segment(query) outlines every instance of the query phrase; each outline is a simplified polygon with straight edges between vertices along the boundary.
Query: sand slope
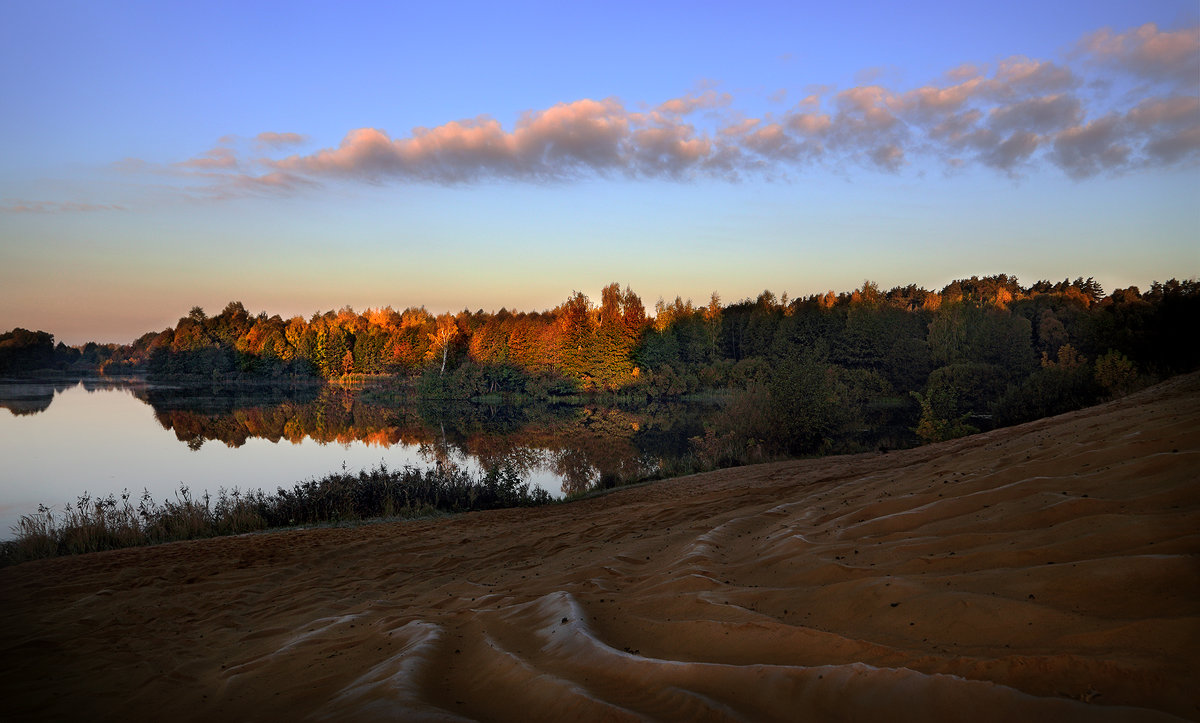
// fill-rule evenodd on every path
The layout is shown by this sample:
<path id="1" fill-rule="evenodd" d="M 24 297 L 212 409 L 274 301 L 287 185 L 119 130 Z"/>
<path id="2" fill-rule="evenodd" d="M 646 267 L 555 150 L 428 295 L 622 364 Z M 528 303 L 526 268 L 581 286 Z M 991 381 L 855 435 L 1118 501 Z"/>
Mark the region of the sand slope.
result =
<path id="1" fill-rule="evenodd" d="M 0 570 L 1 718 L 191 720 L 368 719 L 781 720 L 1200 720 L 1200 377 L 1193 374 L 1097 408 L 917 450 L 763 465 L 657 483 L 569 505 L 466 515 L 447 520 L 242 536 L 38 562 Z"/>

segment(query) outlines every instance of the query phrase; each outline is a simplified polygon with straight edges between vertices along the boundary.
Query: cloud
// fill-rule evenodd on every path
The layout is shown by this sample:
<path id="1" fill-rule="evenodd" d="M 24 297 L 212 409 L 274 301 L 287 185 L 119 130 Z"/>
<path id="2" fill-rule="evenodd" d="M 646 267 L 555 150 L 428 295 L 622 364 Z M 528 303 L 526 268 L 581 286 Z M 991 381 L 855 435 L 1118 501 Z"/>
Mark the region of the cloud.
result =
<path id="1" fill-rule="evenodd" d="M 963 63 L 945 72 L 945 76 L 949 79 L 955 81 L 962 81 L 979 76 L 983 75 L 984 71 L 981 66 L 971 63 Z"/>
<path id="2" fill-rule="evenodd" d="M 1173 127 L 1194 125 L 1200 122 L 1200 97 L 1175 95 L 1168 97 L 1148 98 L 1129 111 L 1129 120 L 1139 127 L 1148 130 L 1160 126 Z"/>
<path id="3" fill-rule="evenodd" d="M 585 99 L 571 103 L 561 103 L 543 111 L 527 113 L 518 122 L 511 136 L 512 146 L 521 159 L 519 167 L 524 173 L 532 173 L 539 178 L 574 177 L 589 170 L 605 172 L 625 167 L 631 155 L 636 155 L 636 149 L 631 147 L 631 136 L 634 125 L 648 122 L 638 114 L 628 114 L 617 99 L 598 101 Z M 679 122 L 671 119 L 672 126 Z"/>
<path id="4" fill-rule="evenodd" d="M 18 213 L 30 213 L 47 214 L 127 210 L 124 206 L 113 204 L 105 204 L 70 202 L 32 201 L 18 200 L 5 205 L 0 205 L 0 212 L 17 214 Z"/>
<path id="5" fill-rule="evenodd" d="M 1055 139 L 1051 159 L 1073 178 L 1082 178 L 1094 175 L 1106 170 L 1115 170 L 1128 163 L 1132 150 L 1124 141 L 1121 131 L 1121 119 L 1115 115 L 1109 115 L 1083 125 L 1063 130 Z"/>
<path id="6" fill-rule="evenodd" d="M 676 117 L 681 112 L 701 105 L 683 103 L 671 106 L 666 112 L 630 113 L 616 99 L 597 100 L 585 99 L 523 114 L 511 132 L 505 130 L 497 120 L 486 117 L 451 122 L 432 128 L 417 128 L 407 137 L 393 139 L 382 130 L 367 127 L 349 132 L 338 147 L 303 156 L 292 156 L 269 164 L 276 169 L 297 174 L 348 177 L 379 183 L 389 178 L 452 184 L 499 178 L 536 181 L 576 179 L 592 175 L 682 178 L 699 169 L 717 150 L 713 141 Z"/>
<path id="7" fill-rule="evenodd" d="M 988 138 L 994 136 L 993 132 L 979 126 L 979 122 L 983 117 L 983 113 L 977 109 L 971 109 L 958 113 L 948 114 L 942 117 L 938 123 L 929 128 L 929 137 L 943 144 L 950 150 L 955 151 L 970 146 L 978 147 L 986 143 Z"/>
<path id="8" fill-rule="evenodd" d="M 1148 23 L 1137 28 L 1117 34 L 1107 27 L 1085 36 L 1078 44 L 1078 50 L 1098 63 L 1111 65 L 1142 77 L 1157 80 L 1172 79 L 1195 84 L 1200 67 L 1200 25 L 1173 31 L 1160 31 L 1155 23 Z"/>
<path id="9" fill-rule="evenodd" d="M 899 77 L 901 74 L 897 68 L 890 66 L 871 66 L 857 71 L 854 75 L 855 82 L 860 85 L 866 85 L 878 83 L 888 78 Z"/>
<path id="10" fill-rule="evenodd" d="M 700 109 L 708 109 L 728 106 L 733 100 L 731 95 L 727 93 L 717 93 L 713 88 L 698 94 L 691 94 L 664 102 L 658 106 L 657 110 L 662 113 L 677 115 L 686 115 Z"/>
<path id="11" fill-rule="evenodd" d="M 905 113 L 918 119 L 928 119 L 934 116 L 958 110 L 984 87 L 983 77 L 975 76 L 949 87 L 925 86 L 904 93 L 899 100 L 899 106 Z"/>
<path id="12" fill-rule="evenodd" d="M 986 165 L 1011 172 L 1020 164 L 1028 160 L 1037 149 L 1040 143 L 1040 137 L 1036 133 L 1029 131 L 1018 131 L 988 148 L 980 154 L 980 158 Z"/>
<path id="13" fill-rule="evenodd" d="M 1028 94 L 1043 94 L 1071 88 L 1077 85 L 1079 81 L 1071 70 L 1049 61 L 1034 60 L 1023 56 L 1014 56 L 1001 61 L 991 82 L 985 84 L 985 90 L 999 97 L 1004 98 Z"/>
<path id="14" fill-rule="evenodd" d="M 821 102 L 820 97 L 822 93 L 816 92 L 812 92 L 804 98 L 798 103 L 795 110 L 800 111 L 807 112 L 816 110 L 820 108 Z"/>
<path id="15" fill-rule="evenodd" d="M 1062 94 L 1028 99 L 1017 103 L 995 107 L 989 111 L 989 126 L 1000 131 L 1024 130 L 1044 133 L 1076 125 L 1082 118 L 1082 104 L 1074 96 Z"/>
<path id="16" fill-rule="evenodd" d="M 501 180 L 534 183 L 564 183 L 593 178 L 661 179 L 671 181 L 769 179 L 853 166 L 892 173 L 940 165 L 949 172 L 973 165 L 1012 175 L 1050 167 L 1078 179 L 1200 162 L 1200 78 L 1196 74 L 1200 41 L 1196 28 L 1164 32 L 1151 24 L 1119 33 L 1104 28 L 1081 38 L 1065 62 L 1014 55 L 986 65 L 967 62 L 949 68 L 934 81 L 906 88 L 884 79 L 903 76 L 901 71 L 864 70 L 859 84 L 843 89 L 813 83 L 776 91 L 759 100 L 778 105 L 794 91 L 802 99 L 784 110 L 755 117 L 738 106 L 747 101 L 710 84 L 655 104 L 639 103 L 631 108 L 617 98 L 584 98 L 526 111 L 509 125 L 486 114 L 397 133 L 373 126 L 350 130 L 337 144 L 305 153 L 296 149 L 310 140 L 302 134 L 265 131 L 243 142 L 229 135 L 208 151 L 177 163 L 155 164 L 130 158 L 113 165 L 126 174 L 165 174 L 192 195 L 211 198 L 288 194 L 340 182 L 462 185 Z M 1131 78 L 1138 84 L 1135 91 L 1117 95 L 1105 89 L 1128 86 Z M 252 148 L 269 157 L 254 158 L 243 152 Z"/>
<path id="17" fill-rule="evenodd" d="M 220 183 L 212 187 L 212 195 L 219 198 L 250 194 L 259 195 L 277 195 L 319 186 L 315 181 L 299 176 L 279 171 L 273 171 L 256 176 L 251 174 L 239 174 L 223 178 Z"/>
<path id="18" fill-rule="evenodd" d="M 898 170 L 904 163 L 904 151 L 899 145 L 893 144 L 883 145 L 871 150 L 868 154 L 873 163 L 882 168 L 893 171 Z"/>
<path id="19" fill-rule="evenodd" d="M 255 138 L 255 143 L 260 147 L 278 149 L 301 145 L 307 142 L 307 136 L 298 133 L 290 132 L 261 132 Z"/>
<path id="20" fill-rule="evenodd" d="M 1200 158 L 1200 126 L 1194 126 L 1175 132 L 1161 134 L 1148 141 L 1145 148 L 1147 153 L 1156 160 L 1166 164 L 1175 164 L 1189 160 L 1193 161 Z"/>
<path id="21" fill-rule="evenodd" d="M 803 136 L 816 136 L 824 134 L 832 127 L 832 120 L 830 115 L 818 113 L 797 112 L 786 115 L 784 123 L 788 129 Z"/>
<path id="22" fill-rule="evenodd" d="M 235 151 L 226 147 L 217 146 L 200 156 L 172 164 L 178 168 L 202 170 L 223 169 L 234 169 L 238 165 Z"/>
<path id="23" fill-rule="evenodd" d="M 1172 96 L 1147 99 L 1130 110 L 1126 117 L 1130 129 L 1146 137 L 1145 150 L 1150 159 L 1159 163 L 1171 165 L 1200 158 L 1200 97 L 1172 95 Z"/>

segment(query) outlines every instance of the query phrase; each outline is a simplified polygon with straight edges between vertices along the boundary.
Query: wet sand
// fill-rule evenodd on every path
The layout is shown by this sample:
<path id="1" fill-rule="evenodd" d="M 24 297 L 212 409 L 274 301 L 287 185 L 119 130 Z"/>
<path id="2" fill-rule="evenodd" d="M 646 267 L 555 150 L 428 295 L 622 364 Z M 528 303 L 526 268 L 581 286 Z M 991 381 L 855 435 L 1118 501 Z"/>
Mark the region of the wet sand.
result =
<path id="1" fill-rule="evenodd" d="M 0 570 L 0 717 L 11 720 L 528 720 L 1141 720 L 1200 719 L 1200 376 L 1189 375 L 1096 408 L 915 450 L 760 465 L 658 482 L 566 505 L 470 514 L 439 520 L 250 535 L 34 562 Z"/>

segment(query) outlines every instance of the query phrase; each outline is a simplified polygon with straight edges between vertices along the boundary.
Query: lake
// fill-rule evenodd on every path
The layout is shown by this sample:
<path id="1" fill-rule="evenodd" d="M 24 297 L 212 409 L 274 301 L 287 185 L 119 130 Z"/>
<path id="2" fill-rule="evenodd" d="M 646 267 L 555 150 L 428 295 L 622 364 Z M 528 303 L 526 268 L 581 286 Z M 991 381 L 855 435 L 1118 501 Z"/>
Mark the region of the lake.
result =
<path id="1" fill-rule="evenodd" d="M 130 491 L 135 500 L 147 489 L 156 500 L 173 499 L 182 485 L 196 496 L 226 488 L 273 490 L 344 469 L 353 471 L 385 464 L 389 467 L 451 465 L 476 473 L 500 464 L 518 469 L 526 480 L 556 496 L 644 479 L 687 453 L 689 437 L 703 434 L 703 421 L 716 410 L 712 404 L 655 404 L 630 407 L 587 405 L 489 405 L 419 401 L 332 386 L 197 388 L 153 384 L 137 378 L 69 380 L 0 380 L 0 539 L 10 539 L 12 526 L 43 503 L 58 511 L 86 492 L 94 498 Z"/>

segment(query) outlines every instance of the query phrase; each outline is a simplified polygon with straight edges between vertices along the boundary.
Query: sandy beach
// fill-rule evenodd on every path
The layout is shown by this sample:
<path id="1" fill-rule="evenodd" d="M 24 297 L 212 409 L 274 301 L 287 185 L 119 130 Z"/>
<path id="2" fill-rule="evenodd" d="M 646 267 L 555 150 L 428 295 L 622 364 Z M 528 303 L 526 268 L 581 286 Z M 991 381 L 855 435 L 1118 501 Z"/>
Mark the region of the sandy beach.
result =
<path id="1" fill-rule="evenodd" d="M 0 717 L 9 720 L 891 720 L 1200 720 L 1200 376 L 1188 375 L 1092 409 L 913 450 L 767 464 L 653 483 L 569 504 L 471 514 L 446 519 L 257 534 L 38 561 L 0 570 Z"/>

